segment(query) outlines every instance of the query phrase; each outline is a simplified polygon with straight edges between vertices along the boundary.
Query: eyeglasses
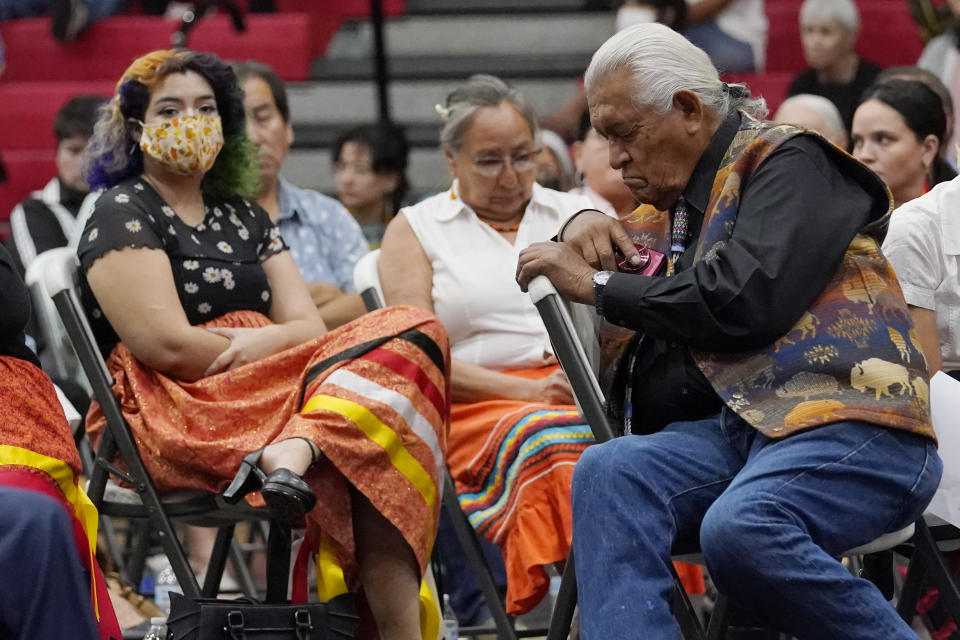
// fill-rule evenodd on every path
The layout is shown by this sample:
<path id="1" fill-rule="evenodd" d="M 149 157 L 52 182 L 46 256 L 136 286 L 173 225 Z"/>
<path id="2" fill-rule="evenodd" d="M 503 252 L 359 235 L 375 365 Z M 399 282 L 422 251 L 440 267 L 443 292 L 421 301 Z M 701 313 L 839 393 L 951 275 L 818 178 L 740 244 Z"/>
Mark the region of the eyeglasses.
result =
<path id="1" fill-rule="evenodd" d="M 536 169 L 536 157 L 542 151 L 541 147 L 536 149 L 520 151 L 508 157 L 498 156 L 484 156 L 472 157 L 471 161 L 479 173 L 488 177 L 495 177 L 499 175 L 508 163 L 509 163 L 516 172 L 527 172 Z"/>

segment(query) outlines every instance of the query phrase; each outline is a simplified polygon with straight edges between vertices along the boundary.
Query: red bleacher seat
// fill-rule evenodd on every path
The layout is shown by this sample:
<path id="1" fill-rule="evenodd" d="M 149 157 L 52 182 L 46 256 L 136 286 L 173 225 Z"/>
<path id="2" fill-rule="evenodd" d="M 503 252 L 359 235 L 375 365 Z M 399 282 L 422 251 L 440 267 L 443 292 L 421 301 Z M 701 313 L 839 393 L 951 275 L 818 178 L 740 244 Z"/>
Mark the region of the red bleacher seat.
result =
<path id="1" fill-rule="evenodd" d="M 57 111 L 72 97 L 83 94 L 97 94 L 108 98 L 113 94 L 114 82 L 108 81 L 90 82 L 0 82 L 0 150 L 5 152 L 15 150 L 53 150 L 56 143 L 52 128 Z"/>
<path id="2" fill-rule="evenodd" d="M 48 17 L 7 21 L 0 24 L 0 30 L 6 46 L 6 68 L 2 82 L 19 81 L 65 81 L 116 80 L 133 59 L 151 50 L 169 48 L 171 36 L 180 23 L 150 16 L 116 16 L 93 25 L 72 44 L 60 44 L 50 36 L 50 23 Z M 313 15 L 298 13 L 278 13 L 274 14 L 253 14 L 246 17 L 247 30 L 243 33 L 234 32 L 228 16 L 220 15 L 203 18 L 190 33 L 189 45 L 194 49 L 212 51 L 227 59 L 257 59 L 270 65 L 286 80 L 301 81 L 307 78 L 311 61 L 326 46 L 327 40 L 315 36 Z"/>
<path id="3" fill-rule="evenodd" d="M 33 191 L 41 188 L 56 174 L 55 151 L 51 148 L 43 151 L 29 151 L 3 152 L 1 157 L 7 173 L 7 182 L 0 184 L 0 235 L 4 235 L 12 208 Z"/>

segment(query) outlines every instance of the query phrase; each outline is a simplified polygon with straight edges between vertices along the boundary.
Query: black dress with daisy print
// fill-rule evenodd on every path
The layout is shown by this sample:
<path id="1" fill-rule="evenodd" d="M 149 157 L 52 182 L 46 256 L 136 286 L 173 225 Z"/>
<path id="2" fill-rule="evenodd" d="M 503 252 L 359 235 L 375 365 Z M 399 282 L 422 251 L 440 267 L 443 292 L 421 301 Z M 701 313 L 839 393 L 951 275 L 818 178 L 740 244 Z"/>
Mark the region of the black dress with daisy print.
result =
<path id="1" fill-rule="evenodd" d="M 168 255 L 178 295 L 189 322 L 194 325 L 202 324 L 231 311 L 250 310 L 268 315 L 271 304 L 271 287 L 261 263 L 287 248 L 267 213 L 255 202 L 240 198 L 220 200 L 204 195 L 206 215 L 202 223 L 192 227 L 181 220 L 149 183 L 139 178 L 131 178 L 108 190 L 97 200 L 78 247 L 81 269 L 84 274 L 96 260 L 110 251 L 131 248 L 161 249 Z M 101 311 L 84 277 L 81 281 L 81 297 L 102 353 L 108 354 L 119 340 Z"/>

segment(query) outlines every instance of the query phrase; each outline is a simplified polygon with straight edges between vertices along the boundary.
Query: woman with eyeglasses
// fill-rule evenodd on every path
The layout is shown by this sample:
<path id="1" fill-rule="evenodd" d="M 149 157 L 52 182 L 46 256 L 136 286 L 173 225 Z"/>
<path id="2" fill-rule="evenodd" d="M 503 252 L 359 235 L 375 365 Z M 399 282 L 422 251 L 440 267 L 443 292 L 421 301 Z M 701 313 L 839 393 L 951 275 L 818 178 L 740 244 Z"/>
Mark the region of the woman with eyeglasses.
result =
<path id="1" fill-rule="evenodd" d="M 450 93 L 437 110 L 444 121 L 440 144 L 453 179 L 452 188 L 400 211 L 385 233 L 379 268 L 387 304 L 414 304 L 435 312 L 449 332 L 453 359 L 451 379 L 453 400 L 447 460 L 462 506 L 476 529 L 503 549 L 507 571 L 507 609 L 515 615 L 530 610 L 548 590 L 549 580 L 542 566 L 565 560 L 571 539 L 570 484 L 574 463 L 593 439 L 588 426 L 578 417 L 569 385 L 553 355 L 547 333 L 532 302 L 515 283 L 515 267 L 521 248 L 554 236 L 565 218 L 591 205 L 587 199 L 537 186 L 538 129 L 534 112 L 520 93 L 495 77 L 480 74 Z"/>

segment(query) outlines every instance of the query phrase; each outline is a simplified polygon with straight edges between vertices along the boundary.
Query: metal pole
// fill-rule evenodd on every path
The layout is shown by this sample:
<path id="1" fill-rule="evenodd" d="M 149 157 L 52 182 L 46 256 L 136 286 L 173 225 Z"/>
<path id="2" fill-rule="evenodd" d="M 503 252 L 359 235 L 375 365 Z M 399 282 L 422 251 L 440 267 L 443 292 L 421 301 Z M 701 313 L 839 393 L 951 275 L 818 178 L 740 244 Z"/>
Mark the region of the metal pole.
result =
<path id="1" fill-rule="evenodd" d="M 376 76 L 377 92 L 379 111 L 379 119 L 381 123 L 391 123 L 388 86 L 389 80 L 386 58 L 384 31 L 383 5 L 381 0 L 370 0 L 371 18 L 374 34 L 374 60 Z"/>

